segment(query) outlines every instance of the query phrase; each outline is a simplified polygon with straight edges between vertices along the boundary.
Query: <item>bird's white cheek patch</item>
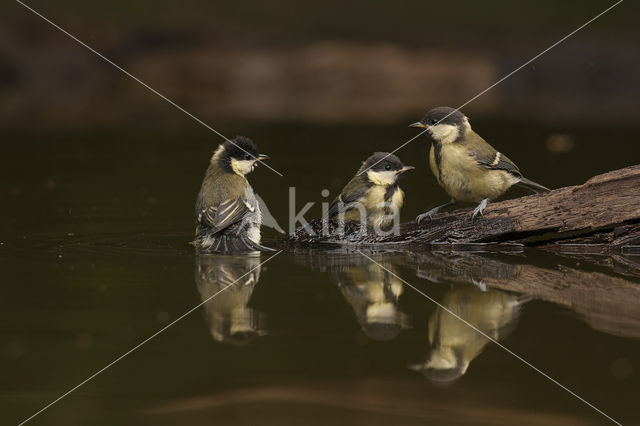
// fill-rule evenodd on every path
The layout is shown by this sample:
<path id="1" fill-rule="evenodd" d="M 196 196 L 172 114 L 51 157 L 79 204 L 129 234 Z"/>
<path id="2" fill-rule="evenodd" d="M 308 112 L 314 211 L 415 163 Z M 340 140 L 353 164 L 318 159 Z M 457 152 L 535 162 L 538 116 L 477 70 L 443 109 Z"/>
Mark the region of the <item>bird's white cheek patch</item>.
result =
<path id="1" fill-rule="evenodd" d="M 439 124 L 430 128 L 431 135 L 434 139 L 443 143 L 449 143 L 453 142 L 458 138 L 459 134 L 458 128 L 456 126 L 445 124 Z"/>
<path id="2" fill-rule="evenodd" d="M 231 164 L 232 168 L 235 173 L 243 176 L 251 172 L 255 166 L 255 160 L 238 160 L 231 158 Z"/>
<path id="3" fill-rule="evenodd" d="M 384 185 L 382 186 L 392 185 L 396 182 L 397 176 L 395 171 L 384 171 L 380 172 L 369 170 L 367 173 L 369 180 L 376 185 Z"/>

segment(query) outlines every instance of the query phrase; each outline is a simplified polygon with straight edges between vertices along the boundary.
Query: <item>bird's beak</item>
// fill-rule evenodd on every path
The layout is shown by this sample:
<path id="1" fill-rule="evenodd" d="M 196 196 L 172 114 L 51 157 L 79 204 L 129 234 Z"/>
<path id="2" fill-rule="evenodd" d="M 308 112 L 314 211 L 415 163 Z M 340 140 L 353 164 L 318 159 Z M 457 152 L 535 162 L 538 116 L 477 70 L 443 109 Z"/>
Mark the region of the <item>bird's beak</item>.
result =
<path id="1" fill-rule="evenodd" d="M 256 161 L 260 161 L 265 160 L 271 158 L 267 155 L 263 154 L 259 154 L 256 160 Z"/>
<path id="2" fill-rule="evenodd" d="M 419 128 L 423 128 L 428 129 L 429 126 L 426 125 L 421 122 L 416 122 L 411 124 L 410 123 L 409 127 Z"/>
<path id="3" fill-rule="evenodd" d="M 411 166 L 404 166 L 404 167 L 396 171 L 397 176 L 398 175 L 407 172 L 407 171 L 415 169 L 415 167 Z"/>

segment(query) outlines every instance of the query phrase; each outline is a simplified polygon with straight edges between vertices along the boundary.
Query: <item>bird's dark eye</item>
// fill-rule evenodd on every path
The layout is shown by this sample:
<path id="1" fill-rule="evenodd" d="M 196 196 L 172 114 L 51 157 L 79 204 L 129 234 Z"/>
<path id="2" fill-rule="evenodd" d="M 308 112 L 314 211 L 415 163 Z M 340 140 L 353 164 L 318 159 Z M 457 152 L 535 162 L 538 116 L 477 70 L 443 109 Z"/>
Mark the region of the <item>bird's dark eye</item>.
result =
<path id="1" fill-rule="evenodd" d="M 246 160 L 251 160 L 252 156 L 250 154 L 246 154 L 244 158 Z"/>
<path id="2" fill-rule="evenodd" d="M 433 119 L 431 121 L 431 125 L 435 125 L 438 121 L 439 120 Z"/>
<path id="3" fill-rule="evenodd" d="M 386 165 L 385 168 L 386 171 L 391 170 L 391 166 L 390 165 Z"/>

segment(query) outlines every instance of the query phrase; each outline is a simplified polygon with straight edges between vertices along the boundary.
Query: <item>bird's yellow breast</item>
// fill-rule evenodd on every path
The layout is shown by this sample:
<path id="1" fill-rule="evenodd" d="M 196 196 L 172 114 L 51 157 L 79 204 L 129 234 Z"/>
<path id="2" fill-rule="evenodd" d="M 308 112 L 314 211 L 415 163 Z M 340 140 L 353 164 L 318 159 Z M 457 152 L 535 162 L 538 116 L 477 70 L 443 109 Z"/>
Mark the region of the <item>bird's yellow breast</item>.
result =
<path id="1" fill-rule="evenodd" d="M 385 200 L 386 187 L 381 185 L 374 185 L 368 190 L 363 198 L 363 203 L 366 208 L 368 212 L 376 210 L 382 208 Z"/>
<path id="2" fill-rule="evenodd" d="M 438 165 L 436 161 L 435 154 L 435 149 L 433 145 L 432 145 L 430 149 L 429 156 L 429 162 L 432 173 L 434 174 L 439 184 L 442 185 L 440 181 L 440 173 Z"/>
<path id="3" fill-rule="evenodd" d="M 458 143 L 443 144 L 440 150 L 440 164 L 437 164 L 433 146 L 430 153 L 430 162 L 431 168 L 439 183 L 452 198 L 459 201 L 472 202 L 478 202 L 486 198 L 496 199 L 518 180 L 508 172 L 503 170 L 490 169 L 479 164 L 469 151 L 466 145 Z"/>
<path id="4" fill-rule="evenodd" d="M 399 209 L 403 206 L 404 200 L 404 192 L 398 187 L 397 187 L 391 198 L 391 203 L 396 209 L 401 210 Z"/>
<path id="5" fill-rule="evenodd" d="M 399 212 L 404 202 L 404 192 L 397 186 L 388 200 L 384 200 L 387 192 L 388 186 L 378 185 L 373 185 L 359 201 L 365 211 L 367 218 L 367 223 L 371 226 L 380 226 L 383 228 L 393 222 L 393 217 L 391 216 L 395 211 Z M 350 220 L 360 220 L 360 211 L 356 208 L 348 211 L 345 215 L 345 219 Z"/>

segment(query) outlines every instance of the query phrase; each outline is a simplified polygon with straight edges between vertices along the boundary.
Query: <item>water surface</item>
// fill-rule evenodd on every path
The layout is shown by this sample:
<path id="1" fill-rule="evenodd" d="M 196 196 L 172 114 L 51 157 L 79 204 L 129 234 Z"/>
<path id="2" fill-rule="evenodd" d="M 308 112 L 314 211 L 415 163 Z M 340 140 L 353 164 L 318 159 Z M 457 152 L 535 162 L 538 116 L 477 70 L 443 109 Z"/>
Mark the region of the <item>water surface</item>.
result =
<path id="1" fill-rule="evenodd" d="M 380 266 L 351 251 L 315 251 L 283 252 L 259 269 L 253 269 L 270 256 L 196 256 L 188 242 L 193 234 L 193 204 L 208 158 L 218 142 L 207 134 L 87 130 L 49 135 L 4 134 L 5 153 L 0 160 L 0 199 L 1 333 L 0 416 L 5 424 L 17 424 L 179 316 L 240 277 L 240 281 L 33 420 L 31 424 L 192 424 L 493 424 L 607 424 L 608 420 L 454 317 L 450 310 L 625 425 L 640 422 L 637 405 L 640 346 L 640 291 L 638 285 L 638 257 L 558 256 L 535 250 L 513 253 L 368 253 Z M 254 138 L 284 178 L 260 167 L 249 179 L 286 229 L 288 186 L 296 186 L 298 209 L 307 201 L 323 201 L 319 191 L 329 188 L 332 198 L 371 151 L 390 150 L 414 133 L 402 128 L 351 126 L 311 129 L 293 125 L 250 127 L 243 132 Z M 571 134 L 572 148 L 565 152 L 550 151 L 544 141 L 563 130 L 511 124 L 507 127 L 479 122 L 485 136 L 513 159 L 530 178 L 551 187 L 581 183 L 594 174 L 636 163 L 638 134 L 630 131 L 584 130 Z M 418 169 L 402 181 L 407 197 L 404 220 L 446 200 L 426 168 L 426 144 L 418 140 L 397 155 Z M 279 237 L 272 231 L 266 231 L 266 242 Z M 609 137 L 603 153 L 602 136 Z"/>

